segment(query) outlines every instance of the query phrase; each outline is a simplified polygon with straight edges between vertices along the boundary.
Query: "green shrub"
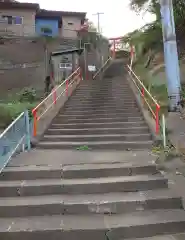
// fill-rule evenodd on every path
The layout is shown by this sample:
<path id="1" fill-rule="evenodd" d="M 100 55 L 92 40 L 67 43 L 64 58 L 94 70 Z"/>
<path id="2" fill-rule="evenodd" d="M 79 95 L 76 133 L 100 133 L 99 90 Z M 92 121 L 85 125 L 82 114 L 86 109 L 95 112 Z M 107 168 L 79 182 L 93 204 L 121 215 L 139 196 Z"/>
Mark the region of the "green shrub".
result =
<path id="1" fill-rule="evenodd" d="M 34 103 L 32 102 L 36 101 L 36 90 L 33 88 L 24 88 L 18 95 L 18 100 L 21 102 L 25 102 Z"/>
<path id="2" fill-rule="evenodd" d="M 32 118 L 32 110 L 36 105 L 35 101 L 34 103 L 23 102 L 25 103 L 18 102 L 16 103 L 1 103 L 0 106 L 0 127 L 3 128 L 7 127 L 12 121 L 18 117 L 20 113 L 21 113 L 27 109 L 28 109 L 30 118 Z"/>

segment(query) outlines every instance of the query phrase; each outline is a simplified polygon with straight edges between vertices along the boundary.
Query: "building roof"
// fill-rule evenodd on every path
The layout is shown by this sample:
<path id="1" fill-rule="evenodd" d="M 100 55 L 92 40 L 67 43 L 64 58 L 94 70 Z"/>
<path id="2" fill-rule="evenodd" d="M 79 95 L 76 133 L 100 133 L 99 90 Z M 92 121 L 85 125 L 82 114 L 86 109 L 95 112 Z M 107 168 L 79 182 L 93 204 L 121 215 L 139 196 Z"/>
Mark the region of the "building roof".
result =
<path id="1" fill-rule="evenodd" d="M 74 12 L 58 11 L 53 11 L 41 9 L 37 14 L 37 17 L 55 17 L 70 16 L 80 17 L 83 21 L 84 18 L 85 20 L 86 14 L 85 12 Z"/>
<path id="2" fill-rule="evenodd" d="M 37 10 L 35 11 L 39 10 L 40 6 L 39 8 L 39 4 L 33 3 L 27 3 L 13 2 L 9 1 L 1 2 L 0 0 L 0 9 L 24 9 Z"/>
<path id="3" fill-rule="evenodd" d="M 42 9 L 40 9 L 40 5 L 35 3 L 24 3 L 11 0 L 7 0 L 3 2 L 0 0 L 0 9 L 26 9 L 34 10 L 37 12 L 36 17 L 38 17 L 45 18 L 43 17 L 56 18 L 60 19 L 64 16 L 72 16 L 81 18 L 82 21 L 84 21 L 86 16 L 86 13 L 84 12 L 77 12 L 59 11 L 53 11 Z"/>
<path id="4" fill-rule="evenodd" d="M 77 54 L 81 55 L 84 49 L 82 48 L 75 48 L 73 49 L 61 50 L 53 52 L 52 53 L 51 55 L 54 56 L 62 55 L 67 54 L 77 53 Z"/>

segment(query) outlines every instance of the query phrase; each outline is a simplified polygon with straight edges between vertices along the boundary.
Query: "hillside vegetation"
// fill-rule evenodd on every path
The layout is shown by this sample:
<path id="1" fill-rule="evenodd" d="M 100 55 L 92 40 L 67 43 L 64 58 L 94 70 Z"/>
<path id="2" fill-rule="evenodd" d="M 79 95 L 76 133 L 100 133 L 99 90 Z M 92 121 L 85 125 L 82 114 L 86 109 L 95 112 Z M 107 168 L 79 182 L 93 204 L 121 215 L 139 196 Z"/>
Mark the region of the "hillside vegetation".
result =
<path id="1" fill-rule="evenodd" d="M 132 32 L 127 34 L 123 39 L 123 42 L 128 43 L 135 46 L 136 57 L 134 64 L 134 69 L 138 75 L 143 80 L 145 84 L 149 89 L 158 99 L 162 104 L 167 105 L 168 100 L 167 95 L 166 79 L 164 62 L 163 45 L 162 27 L 161 20 L 160 7 L 159 0 L 130 0 L 130 8 L 138 14 L 142 16 L 142 15 L 147 12 L 154 15 L 156 19 L 153 23 L 147 24 L 143 27 Z M 183 85 L 185 81 L 184 75 L 185 76 L 184 58 L 185 54 L 185 30 L 184 26 L 185 22 L 185 0 L 173 0 L 174 15 L 176 31 L 177 44 L 181 74 L 181 81 Z"/>

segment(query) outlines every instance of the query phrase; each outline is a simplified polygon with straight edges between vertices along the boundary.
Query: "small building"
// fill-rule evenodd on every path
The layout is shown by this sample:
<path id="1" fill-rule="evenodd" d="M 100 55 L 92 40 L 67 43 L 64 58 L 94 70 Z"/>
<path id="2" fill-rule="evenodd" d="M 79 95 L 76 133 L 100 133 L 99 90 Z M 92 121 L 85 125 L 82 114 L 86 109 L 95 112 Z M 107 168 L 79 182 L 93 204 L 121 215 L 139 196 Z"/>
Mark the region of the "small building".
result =
<path id="1" fill-rule="evenodd" d="M 56 37 L 72 38 L 76 39 L 78 36 L 78 32 L 85 19 L 86 13 L 76 12 L 53 11 L 46 10 L 40 10 L 36 15 L 36 32 L 38 35 L 42 35 Z"/>
<path id="2" fill-rule="evenodd" d="M 63 80 L 67 78 L 73 72 L 78 68 L 80 64 L 79 60 L 79 56 L 82 54 L 83 50 L 84 49 L 75 48 L 73 49 L 69 49 L 56 51 L 51 53 L 51 62 L 53 67 L 54 77 L 55 83 L 59 83 Z"/>
<path id="3" fill-rule="evenodd" d="M 20 36 L 31 36 L 35 35 L 35 19 L 36 13 L 39 9 L 39 4 L 28 3 L 10 2 L 0 2 L 0 33 L 4 34 Z"/>
<path id="4" fill-rule="evenodd" d="M 40 36 L 40 35 L 45 36 L 59 37 L 61 35 L 62 21 L 62 17 L 60 13 L 61 12 L 55 11 L 40 10 L 36 15 L 35 22 L 35 26 L 36 34 Z"/>
<path id="5" fill-rule="evenodd" d="M 76 39 L 78 36 L 78 32 L 85 19 L 86 13 L 82 12 L 74 12 L 56 11 L 52 11 L 41 9 L 40 8 L 39 4 L 29 3 L 25 3 L 10 1 L 0 1 L 0 34 L 4 35 L 29 36 L 48 36 L 66 38 L 71 38 Z"/>
<path id="6" fill-rule="evenodd" d="M 78 37 L 78 32 L 81 28 L 85 21 L 86 17 L 86 13 L 84 12 L 61 12 L 62 14 L 62 33 L 61 37 L 69 38 L 73 38 L 74 39 Z"/>

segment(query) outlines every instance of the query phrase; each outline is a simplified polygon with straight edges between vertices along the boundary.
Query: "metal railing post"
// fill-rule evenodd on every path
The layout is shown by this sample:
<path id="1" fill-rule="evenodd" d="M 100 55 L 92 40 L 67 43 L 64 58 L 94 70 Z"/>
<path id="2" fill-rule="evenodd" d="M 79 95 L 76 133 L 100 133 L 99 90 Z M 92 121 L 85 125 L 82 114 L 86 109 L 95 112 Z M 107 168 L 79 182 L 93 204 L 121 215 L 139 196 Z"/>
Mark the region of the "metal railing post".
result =
<path id="1" fill-rule="evenodd" d="M 37 133 L 37 110 L 34 109 L 32 112 L 34 120 L 33 118 L 33 136 L 36 137 Z"/>
<path id="2" fill-rule="evenodd" d="M 167 144 L 166 141 L 166 125 L 165 116 L 166 115 L 162 114 L 162 127 L 163 141 L 163 145 L 165 149 Z"/>
<path id="3" fill-rule="evenodd" d="M 30 131 L 30 127 L 29 114 L 27 109 L 24 114 L 25 114 L 25 120 L 26 130 L 26 134 L 27 148 L 29 152 L 31 148 L 31 138 Z"/>
<path id="4" fill-rule="evenodd" d="M 54 86 L 53 93 L 53 99 L 55 106 L 57 102 L 57 96 L 55 87 Z"/>
<path id="5" fill-rule="evenodd" d="M 66 85 L 66 96 L 68 96 L 68 92 L 69 80 L 67 78 Z"/>
<path id="6" fill-rule="evenodd" d="M 156 134 L 159 134 L 159 113 L 160 107 L 157 103 L 156 108 Z"/>
<path id="7" fill-rule="evenodd" d="M 142 102 L 143 106 L 144 104 L 145 99 L 144 101 L 145 94 L 145 91 L 143 87 L 142 90 Z"/>

